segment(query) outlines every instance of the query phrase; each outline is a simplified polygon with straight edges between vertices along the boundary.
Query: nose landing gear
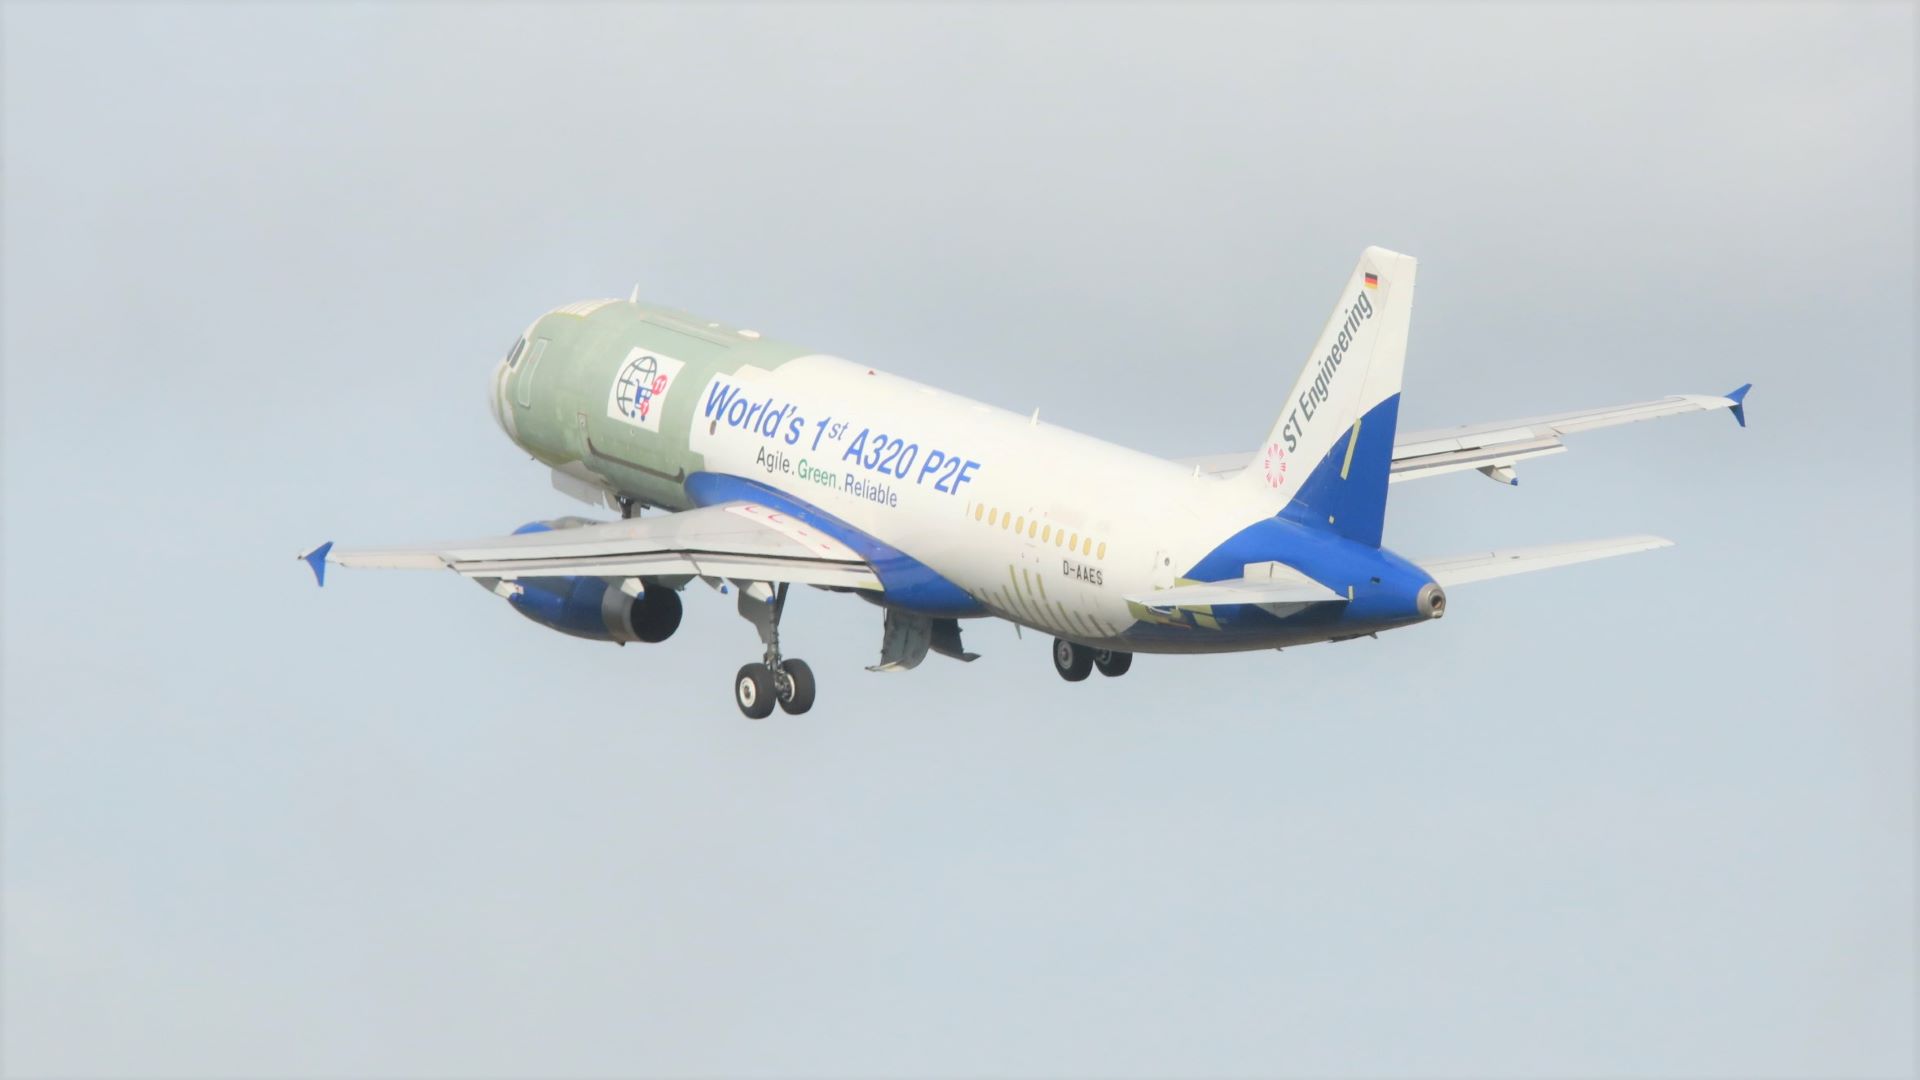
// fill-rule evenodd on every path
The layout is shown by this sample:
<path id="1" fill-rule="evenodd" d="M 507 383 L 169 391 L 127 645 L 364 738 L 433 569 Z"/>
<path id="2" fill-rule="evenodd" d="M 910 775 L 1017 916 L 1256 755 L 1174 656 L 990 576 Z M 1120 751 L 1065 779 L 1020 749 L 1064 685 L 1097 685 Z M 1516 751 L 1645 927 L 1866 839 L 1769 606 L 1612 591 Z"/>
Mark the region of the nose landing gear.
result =
<path id="1" fill-rule="evenodd" d="M 746 664 L 737 673 L 734 685 L 736 704 L 748 719 L 761 719 L 770 715 L 776 704 L 785 712 L 795 715 L 807 712 L 815 701 L 815 681 L 809 665 L 798 659 L 783 659 L 779 649 L 778 627 L 789 587 L 784 583 L 769 587 L 766 583 L 754 583 L 739 590 L 738 611 L 754 624 L 765 647 L 763 662 Z"/>

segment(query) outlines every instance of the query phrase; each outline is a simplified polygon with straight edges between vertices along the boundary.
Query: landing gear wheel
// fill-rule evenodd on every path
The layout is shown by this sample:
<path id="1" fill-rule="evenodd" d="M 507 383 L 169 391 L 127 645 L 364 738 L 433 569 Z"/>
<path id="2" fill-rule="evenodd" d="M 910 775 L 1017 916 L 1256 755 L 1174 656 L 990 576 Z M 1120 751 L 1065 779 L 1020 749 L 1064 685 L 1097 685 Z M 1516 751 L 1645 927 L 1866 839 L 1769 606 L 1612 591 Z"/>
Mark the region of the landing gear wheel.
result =
<path id="1" fill-rule="evenodd" d="M 743 714 L 750 719 L 763 719 L 772 713 L 775 704 L 776 692 L 773 673 L 764 663 L 752 663 L 742 667 L 736 676 L 735 689 L 736 702 Z"/>
<path id="2" fill-rule="evenodd" d="M 1088 678 L 1094 663 L 1094 654 L 1092 649 L 1056 637 L 1052 650 L 1055 667 L 1061 677 L 1070 682 L 1078 682 Z"/>
<path id="3" fill-rule="evenodd" d="M 1126 673 L 1130 668 L 1133 656 L 1128 652 L 1108 650 L 1095 650 L 1093 654 L 1093 664 L 1104 676 L 1117 677 Z"/>
<path id="4" fill-rule="evenodd" d="M 681 622 L 683 611 L 681 599 L 676 591 L 660 584 L 645 588 L 643 599 L 634 612 L 635 631 L 641 641 L 647 643 L 658 643 L 667 640 L 677 629 Z"/>
<path id="5" fill-rule="evenodd" d="M 815 681 L 809 665 L 799 659 L 787 659 L 782 661 L 779 672 L 775 677 L 775 697 L 781 709 L 790 714 L 797 715 L 807 712 L 813 705 L 815 698 Z"/>

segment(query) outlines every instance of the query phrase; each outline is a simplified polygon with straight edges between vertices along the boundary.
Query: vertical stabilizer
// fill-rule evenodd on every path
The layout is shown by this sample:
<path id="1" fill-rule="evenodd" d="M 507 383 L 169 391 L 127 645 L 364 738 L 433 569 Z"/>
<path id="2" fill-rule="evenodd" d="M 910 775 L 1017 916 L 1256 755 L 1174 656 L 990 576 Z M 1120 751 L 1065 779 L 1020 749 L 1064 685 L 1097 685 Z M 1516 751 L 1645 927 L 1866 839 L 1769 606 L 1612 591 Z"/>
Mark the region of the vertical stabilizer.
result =
<path id="1" fill-rule="evenodd" d="M 1362 253 L 1260 453 L 1234 480 L 1288 517 L 1376 547 L 1380 544 L 1415 280 L 1416 259 L 1372 246 Z"/>

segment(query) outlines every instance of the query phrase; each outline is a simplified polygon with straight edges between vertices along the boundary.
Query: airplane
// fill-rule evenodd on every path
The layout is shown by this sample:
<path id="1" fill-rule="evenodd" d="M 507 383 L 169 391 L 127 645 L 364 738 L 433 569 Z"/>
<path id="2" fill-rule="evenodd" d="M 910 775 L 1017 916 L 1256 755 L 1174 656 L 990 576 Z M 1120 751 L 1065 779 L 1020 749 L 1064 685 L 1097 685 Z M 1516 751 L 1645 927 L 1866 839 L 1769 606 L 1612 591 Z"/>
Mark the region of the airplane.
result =
<path id="1" fill-rule="evenodd" d="M 806 713 L 817 699 L 813 670 L 783 652 L 779 629 L 792 585 L 856 595 L 883 609 L 879 672 L 914 669 L 929 653 L 969 662 L 960 621 L 993 617 L 1052 636 L 1053 665 L 1066 681 L 1126 674 L 1134 656 L 1275 649 L 1368 636 L 1441 618 L 1454 586 L 1671 545 L 1646 535 L 1408 560 L 1381 545 L 1389 485 L 1470 469 L 1515 485 L 1517 462 L 1565 451 L 1562 436 L 1619 424 L 1726 407 L 1744 428 L 1746 384 L 1725 395 L 1676 395 L 1638 403 L 1432 431 L 1398 432 L 1397 419 L 1417 267 L 1415 258 L 1372 246 L 1363 252 L 1259 451 L 1170 461 L 862 365 L 640 300 L 597 299 L 562 306 L 537 317 L 494 369 L 488 393 L 493 416 L 507 437 L 549 468 L 556 489 L 621 516 L 605 522 L 572 516 L 530 523 L 505 536 L 421 546 L 341 549 L 328 542 L 302 555 L 321 586 L 328 566 L 451 570 L 482 585 L 535 623 L 580 638 L 617 643 L 666 641 L 682 622 L 681 591 L 696 580 L 727 594 L 758 633 L 763 656 L 738 669 L 734 702 L 747 718 Z"/>

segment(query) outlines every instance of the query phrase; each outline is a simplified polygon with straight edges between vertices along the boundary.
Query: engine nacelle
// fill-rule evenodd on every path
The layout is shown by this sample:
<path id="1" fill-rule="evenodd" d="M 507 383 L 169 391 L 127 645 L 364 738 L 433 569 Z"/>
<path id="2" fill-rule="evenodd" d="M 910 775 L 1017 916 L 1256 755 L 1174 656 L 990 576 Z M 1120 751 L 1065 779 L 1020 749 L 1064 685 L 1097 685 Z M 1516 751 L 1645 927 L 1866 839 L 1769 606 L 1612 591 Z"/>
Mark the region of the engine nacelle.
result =
<path id="1" fill-rule="evenodd" d="M 602 578 L 586 576 L 517 578 L 510 589 L 498 589 L 491 580 L 481 583 L 503 594 L 514 609 L 538 624 L 563 633 L 590 640 L 621 642 L 661 642 L 672 636 L 681 621 L 682 607 L 678 593 L 665 585 L 644 581 L 640 596 L 630 596 Z M 514 531 L 516 535 L 589 524 L 582 518 L 563 518 L 552 521 L 530 523 Z"/>

